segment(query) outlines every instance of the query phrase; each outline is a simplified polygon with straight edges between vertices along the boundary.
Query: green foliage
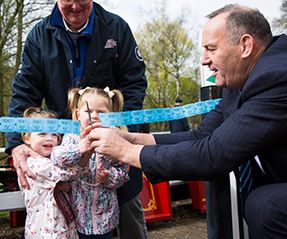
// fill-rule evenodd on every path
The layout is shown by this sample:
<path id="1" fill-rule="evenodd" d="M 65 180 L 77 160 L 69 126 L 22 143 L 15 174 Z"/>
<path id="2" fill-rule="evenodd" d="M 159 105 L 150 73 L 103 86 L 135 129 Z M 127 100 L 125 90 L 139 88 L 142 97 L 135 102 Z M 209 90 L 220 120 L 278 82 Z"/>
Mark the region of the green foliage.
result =
<path id="1" fill-rule="evenodd" d="M 0 212 L 0 218 L 5 218 L 9 217 L 9 212 L 7 211 L 3 212 Z M 1 188 L 1 184 L 0 186 Z"/>
<path id="2" fill-rule="evenodd" d="M 199 97 L 199 86 L 196 81 L 197 68 L 193 68 L 191 58 L 193 50 L 195 50 L 192 41 L 189 37 L 185 28 L 184 28 L 181 20 L 169 21 L 168 17 L 162 16 L 160 18 L 146 24 L 140 31 L 135 34 L 142 55 L 146 64 L 146 74 L 148 81 L 148 85 L 147 94 L 145 100 L 145 108 L 164 108 L 174 106 L 175 99 L 178 96 L 183 99 L 183 103 L 185 104 L 198 101 Z M 155 130 L 168 130 L 167 126 L 168 126 L 167 122 L 161 122 L 152 125 L 151 128 Z"/>

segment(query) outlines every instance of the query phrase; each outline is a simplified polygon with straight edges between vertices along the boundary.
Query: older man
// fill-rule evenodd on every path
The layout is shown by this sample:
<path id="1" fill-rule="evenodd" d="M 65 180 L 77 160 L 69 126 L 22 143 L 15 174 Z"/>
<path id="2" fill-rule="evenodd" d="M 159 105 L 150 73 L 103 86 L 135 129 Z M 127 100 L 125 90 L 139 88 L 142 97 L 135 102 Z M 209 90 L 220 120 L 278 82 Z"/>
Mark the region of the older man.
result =
<path id="1" fill-rule="evenodd" d="M 90 0 L 57 0 L 51 14 L 36 25 L 29 34 L 25 43 L 21 66 L 13 82 L 13 92 L 9 108 L 9 116 L 22 116 L 24 110 L 30 106 L 41 106 L 43 99 L 48 109 L 56 111 L 62 118 L 68 117 L 67 106 L 67 92 L 69 88 L 75 86 L 83 88 L 87 86 L 103 88 L 107 87 L 120 89 L 123 93 L 125 102 L 125 110 L 141 109 L 146 89 L 145 66 L 134 38 L 128 25 L 122 18 L 105 10 L 99 5 Z M 138 195 L 142 188 L 142 181 L 141 170 L 130 168 L 130 181 L 117 191 L 121 210 L 120 217 L 120 238 L 146 238 L 147 234 L 142 207 Z M 28 187 L 23 172 L 29 176 L 33 176 L 27 168 L 25 158 L 34 153 L 23 144 L 18 134 L 12 133 L 7 135 L 7 151 L 12 153 L 15 165 L 20 181 L 24 187 Z M 138 130 L 135 126 L 129 130 Z M 89 235 L 93 232 L 85 232 Z"/>
<path id="2" fill-rule="evenodd" d="M 287 125 L 287 35 L 272 36 L 268 22 L 258 10 L 238 5 L 228 5 L 208 15 L 209 19 L 203 29 L 203 45 L 202 64 L 208 66 L 214 73 L 217 85 L 224 87 L 222 101 L 216 108 L 207 115 L 196 131 L 165 135 L 148 135 L 136 133 L 128 133 L 124 134 L 113 129 L 94 129 L 89 137 L 95 140 L 96 151 L 110 156 L 115 159 L 143 169 L 145 174 L 151 182 L 179 179 L 184 180 L 211 180 L 225 173 L 235 170 L 243 163 L 251 162 L 253 187 L 250 180 L 242 185 L 242 193 L 245 185 L 252 192 L 248 195 L 245 207 L 245 215 L 249 228 L 251 239 L 276 238 L 287 238 L 287 143 L 286 139 Z"/>

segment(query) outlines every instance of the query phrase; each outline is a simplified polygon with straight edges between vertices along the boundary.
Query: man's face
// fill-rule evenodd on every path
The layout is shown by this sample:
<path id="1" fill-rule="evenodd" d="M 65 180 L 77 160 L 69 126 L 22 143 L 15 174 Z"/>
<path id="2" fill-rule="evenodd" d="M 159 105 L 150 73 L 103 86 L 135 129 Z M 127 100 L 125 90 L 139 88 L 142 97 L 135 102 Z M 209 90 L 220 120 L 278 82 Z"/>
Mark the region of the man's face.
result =
<path id="1" fill-rule="evenodd" d="M 90 15 L 92 10 L 93 2 L 92 0 L 57 0 L 58 7 L 61 13 L 61 14 L 71 30 L 76 31 L 82 28 L 86 22 Z"/>
<path id="2" fill-rule="evenodd" d="M 232 89 L 236 89 L 241 88 L 244 83 L 246 79 L 246 70 L 243 63 L 242 52 L 242 48 L 241 44 L 231 43 L 228 39 L 225 33 L 226 28 L 225 24 L 226 18 L 226 14 L 220 14 L 207 22 L 203 30 L 202 42 L 203 50 L 202 57 L 201 61 L 202 65 L 206 65 L 210 70 L 214 72 L 213 74 L 216 79 L 216 85 L 226 87 Z"/>

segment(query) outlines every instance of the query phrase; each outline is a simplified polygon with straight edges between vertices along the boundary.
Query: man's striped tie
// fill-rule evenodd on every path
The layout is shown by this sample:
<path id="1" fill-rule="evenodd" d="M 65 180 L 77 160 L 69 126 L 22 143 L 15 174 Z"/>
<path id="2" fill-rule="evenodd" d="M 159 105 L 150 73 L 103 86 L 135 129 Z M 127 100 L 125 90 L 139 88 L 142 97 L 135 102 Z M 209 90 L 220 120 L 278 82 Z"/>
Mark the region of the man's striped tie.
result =
<path id="1" fill-rule="evenodd" d="M 245 162 L 240 166 L 239 167 L 239 175 L 240 187 L 239 189 L 243 207 L 245 204 L 245 202 L 249 193 L 252 191 L 253 187 L 252 175 L 251 168 L 251 162 L 250 160 L 246 162 Z"/>

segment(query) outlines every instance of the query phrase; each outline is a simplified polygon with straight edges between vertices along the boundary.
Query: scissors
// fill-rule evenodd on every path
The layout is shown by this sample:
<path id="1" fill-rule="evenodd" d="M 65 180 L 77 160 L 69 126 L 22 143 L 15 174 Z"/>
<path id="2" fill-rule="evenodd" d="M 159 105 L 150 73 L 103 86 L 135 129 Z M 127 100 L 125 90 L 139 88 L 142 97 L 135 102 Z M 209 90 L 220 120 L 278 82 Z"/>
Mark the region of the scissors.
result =
<path id="1" fill-rule="evenodd" d="M 92 125 L 92 120 L 89 106 L 88 101 L 86 101 L 86 105 L 88 113 L 89 119 L 89 124 Z"/>

